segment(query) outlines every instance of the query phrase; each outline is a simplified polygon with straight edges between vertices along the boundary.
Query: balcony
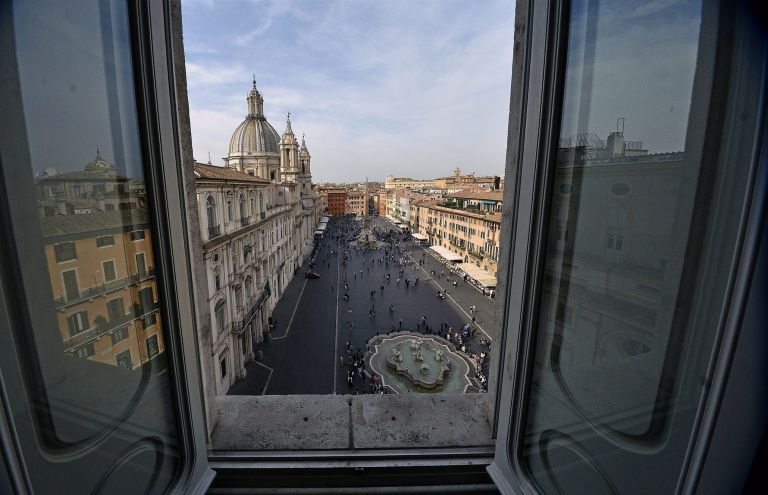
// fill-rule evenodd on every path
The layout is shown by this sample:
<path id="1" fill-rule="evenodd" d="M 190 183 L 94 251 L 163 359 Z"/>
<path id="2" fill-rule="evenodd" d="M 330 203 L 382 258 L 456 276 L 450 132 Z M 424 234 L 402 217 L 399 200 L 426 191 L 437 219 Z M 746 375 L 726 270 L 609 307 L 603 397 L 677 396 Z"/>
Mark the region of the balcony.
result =
<path id="1" fill-rule="evenodd" d="M 94 341 L 105 335 L 110 334 L 134 321 L 138 320 L 158 311 L 160 307 L 158 303 L 154 302 L 145 308 L 137 304 L 135 305 L 132 311 L 120 317 L 108 320 L 104 319 L 100 323 L 95 323 L 93 327 L 64 339 L 65 351 L 71 352 L 76 348 L 89 342 Z"/>
<path id="2" fill-rule="evenodd" d="M 250 218 L 250 216 L 246 216 L 248 217 L 243 217 L 240 219 L 240 223 L 241 227 L 243 227 L 248 225 L 251 223 Z"/>
<path id="3" fill-rule="evenodd" d="M 236 335 L 238 335 L 242 333 L 244 329 L 251 321 L 265 300 L 269 297 L 266 292 L 262 292 L 261 294 L 251 306 L 247 313 L 243 317 L 241 320 L 233 322 L 231 328 L 231 332 Z"/>
<path id="4" fill-rule="evenodd" d="M 113 291 L 122 289 L 129 286 L 155 277 L 155 270 L 153 266 L 149 268 L 133 275 L 94 286 L 78 291 L 77 294 L 63 295 L 54 299 L 57 310 L 62 311 L 67 308 L 92 298 L 100 296 Z"/>
<path id="5" fill-rule="evenodd" d="M 213 239 L 221 235 L 221 230 L 219 225 L 215 225 L 217 226 L 209 227 L 208 230 L 208 237 L 209 239 Z"/>

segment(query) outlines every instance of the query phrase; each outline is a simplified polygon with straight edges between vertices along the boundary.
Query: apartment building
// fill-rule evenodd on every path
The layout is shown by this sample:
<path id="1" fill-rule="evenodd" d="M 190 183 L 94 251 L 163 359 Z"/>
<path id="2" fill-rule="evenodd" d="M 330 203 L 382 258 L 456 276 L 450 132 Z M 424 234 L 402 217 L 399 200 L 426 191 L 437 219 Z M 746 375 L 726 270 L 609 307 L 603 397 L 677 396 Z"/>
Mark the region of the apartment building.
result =
<path id="1" fill-rule="evenodd" d="M 157 304 L 157 292 L 149 226 L 145 210 L 119 211 L 106 211 L 41 218 L 46 260 L 55 302 L 57 321 L 66 354 L 114 366 L 136 369 L 165 350 Z M 130 217 L 134 223 L 130 230 L 125 229 L 125 217 Z"/>
<path id="2" fill-rule="evenodd" d="M 52 168 L 45 169 L 35 180 L 38 195 L 37 206 L 41 224 L 46 262 L 55 304 L 57 322 L 65 354 L 105 364 L 131 369 L 139 367 L 164 351 L 164 345 L 157 304 L 157 289 L 143 182 L 118 174 L 116 167 L 97 150 L 96 157 L 79 170 L 60 172 Z"/>
<path id="3" fill-rule="evenodd" d="M 347 193 L 344 211 L 345 214 L 353 214 L 359 217 L 365 216 L 366 204 L 365 206 L 366 199 L 366 195 L 364 191 L 352 190 Z"/>
<path id="4" fill-rule="evenodd" d="M 387 176 L 385 182 L 385 189 L 389 190 L 393 190 L 406 188 L 413 189 L 423 189 L 436 187 L 434 180 L 421 180 L 404 177 Z"/>
<path id="5" fill-rule="evenodd" d="M 329 188 L 327 189 L 320 189 L 319 192 L 324 199 L 325 207 L 325 214 L 329 216 L 344 216 L 346 209 L 347 190 L 339 188 Z"/>
<path id="6" fill-rule="evenodd" d="M 374 207 L 376 212 L 381 216 L 387 215 L 387 202 L 388 192 L 385 188 L 385 190 L 380 190 L 373 194 Z"/>
<path id="7" fill-rule="evenodd" d="M 423 199 L 410 204 L 411 232 L 427 236 L 430 246 L 441 246 L 460 256 L 464 263 L 470 263 L 495 277 L 498 269 L 498 261 L 500 242 L 501 213 L 495 212 L 465 210 L 453 205 L 449 208 L 444 201 L 440 202 L 433 199 Z"/>
<path id="8" fill-rule="evenodd" d="M 485 212 L 501 212 L 503 204 L 503 190 L 494 190 L 490 191 L 482 189 L 467 189 L 452 193 L 446 195 L 446 200 L 461 209 L 473 210 Z"/>

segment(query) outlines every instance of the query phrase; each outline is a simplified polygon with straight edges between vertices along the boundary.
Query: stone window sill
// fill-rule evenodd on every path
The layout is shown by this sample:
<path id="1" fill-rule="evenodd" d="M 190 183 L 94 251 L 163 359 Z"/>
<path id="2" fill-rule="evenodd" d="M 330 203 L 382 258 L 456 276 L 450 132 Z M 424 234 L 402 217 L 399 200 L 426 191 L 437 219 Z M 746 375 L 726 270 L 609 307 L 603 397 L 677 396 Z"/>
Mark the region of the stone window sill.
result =
<path id="1" fill-rule="evenodd" d="M 489 403 L 487 394 L 480 393 L 462 394 L 356 395 L 238 396 L 220 396 L 215 398 L 217 423 L 212 434 L 211 447 L 214 451 L 261 451 L 334 450 L 480 447 L 493 446 L 492 430 L 489 420 Z"/>

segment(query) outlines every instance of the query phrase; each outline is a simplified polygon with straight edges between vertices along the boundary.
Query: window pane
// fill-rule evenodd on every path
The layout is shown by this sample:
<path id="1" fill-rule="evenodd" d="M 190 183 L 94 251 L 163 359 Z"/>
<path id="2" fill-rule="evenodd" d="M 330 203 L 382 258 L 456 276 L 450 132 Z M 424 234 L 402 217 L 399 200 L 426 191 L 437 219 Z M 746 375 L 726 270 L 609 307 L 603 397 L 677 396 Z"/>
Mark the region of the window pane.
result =
<path id="1" fill-rule="evenodd" d="M 124 480 L 130 478 L 136 489 L 148 493 L 165 492 L 176 475 L 177 459 L 176 420 L 167 369 L 163 332 L 158 321 L 148 336 L 141 319 L 160 310 L 151 295 L 157 294 L 153 254 L 153 236 L 136 106 L 127 2 L 116 0 L 27 0 L 13 2 L 14 36 L 24 114 L 16 118 L 25 126 L 30 163 L 26 187 L 35 192 L 26 204 L 11 204 L 11 210 L 39 212 L 39 225 L 28 225 L 42 245 L 19 245 L 26 262 L 47 270 L 47 275 L 16 281 L 37 295 L 29 311 L 43 315 L 48 324 L 31 326 L 32 337 L 22 341 L 31 347 L 20 354 L 31 378 L 26 385 L 40 423 L 36 428 L 40 442 L 22 445 L 23 449 L 53 458 L 65 452 L 68 458 L 45 464 L 27 464 L 35 493 L 117 492 L 125 489 Z M 151 438 L 150 446 L 123 464 L 117 462 L 128 449 Z"/>
<path id="2" fill-rule="evenodd" d="M 717 174 L 715 159 L 703 164 L 697 157 L 705 144 L 690 129 L 703 124 L 691 119 L 694 78 L 699 60 L 699 40 L 702 6 L 697 0 L 650 6 L 638 2 L 579 0 L 572 2 L 559 147 L 553 167 L 552 203 L 535 340 L 522 455 L 537 485 L 549 493 L 576 486 L 585 493 L 657 493 L 674 491 L 691 425 L 677 422 L 678 441 L 667 443 L 673 414 L 697 394 L 675 389 L 683 360 L 684 342 L 694 335 L 683 316 L 698 287 L 689 281 L 701 271 L 690 253 L 703 240 L 690 236 L 694 225 L 705 225 L 708 208 L 696 205 L 697 188 Z M 649 466 L 658 463 L 647 475 L 638 475 L 637 465 Z M 703 338 L 703 328 L 695 328 L 699 340 Z"/>

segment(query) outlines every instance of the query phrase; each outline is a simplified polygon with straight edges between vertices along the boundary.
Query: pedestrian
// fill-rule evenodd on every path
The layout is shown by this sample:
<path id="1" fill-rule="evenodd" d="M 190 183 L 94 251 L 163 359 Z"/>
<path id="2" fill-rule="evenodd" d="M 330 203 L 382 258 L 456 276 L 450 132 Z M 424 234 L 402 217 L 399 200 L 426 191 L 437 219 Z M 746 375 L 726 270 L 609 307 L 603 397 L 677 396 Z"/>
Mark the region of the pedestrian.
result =
<path id="1" fill-rule="evenodd" d="M 402 329 L 403 321 L 402 319 L 399 319 L 399 328 Z"/>

